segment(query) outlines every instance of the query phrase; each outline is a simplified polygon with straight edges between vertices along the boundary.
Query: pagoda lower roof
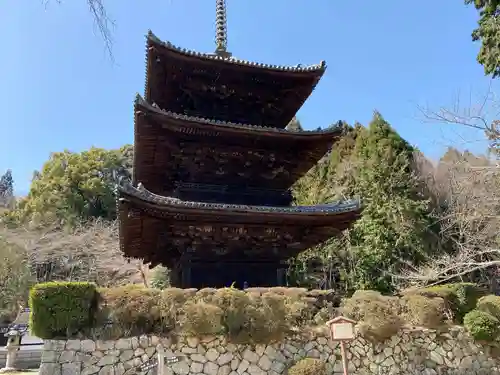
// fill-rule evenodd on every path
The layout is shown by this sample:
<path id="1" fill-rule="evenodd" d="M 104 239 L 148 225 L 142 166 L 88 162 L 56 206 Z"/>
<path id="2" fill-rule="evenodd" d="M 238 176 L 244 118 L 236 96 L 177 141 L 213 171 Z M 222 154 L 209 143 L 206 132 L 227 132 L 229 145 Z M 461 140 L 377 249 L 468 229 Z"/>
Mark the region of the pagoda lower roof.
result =
<path id="1" fill-rule="evenodd" d="M 174 207 L 187 209 L 217 211 L 221 212 L 249 214 L 250 213 L 277 214 L 279 215 L 283 213 L 294 215 L 309 216 L 328 216 L 335 215 L 346 212 L 358 212 L 361 208 L 360 202 L 356 200 L 350 201 L 342 201 L 325 204 L 316 205 L 277 207 L 216 203 L 211 203 L 191 201 L 183 201 L 177 198 L 159 195 L 147 190 L 140 182 L 138 187 L 134 187 L 131 183 L 127 182 L 119 185 L 118 190 L 121 196 L 138 202 L 151 204 L 159 208 L 170 208 Z"/>
<path id="2" fill-rule="evenodd" d="M 218 120 L 243 123 L 266 124 L 284 129 L 312 92 L 324 73 L 326 66 L 324 62 L 310 66 L 284 66 L 256 63 L 231 57 L 225 58 L 216 55 L 200 53 L 177 47 L 168 42 L 163 42 L 150 31 L 147 36 L 147 45 L 145 98 L 150 102 L 156 103 L 165 110 L 192 116 L 213 118 Z"/>
<path id="3" fill-rule="evenodd" d="M 134 179 L 136 183 L 142 182 L 155 193 L 165 195 L 172 195 L 177 182 L 209 184 L 217 184 L 223 186 L 245 186 L 283 190 L 290 188 L 296 181 L 310 170 L 330 149 L 332 145 L 342 134 L 342 127 L 337 127 L 316 131 L 295 131 L 251 125 L 232 123 L 188 116 L 168 112 L 148 103 L 138 95 L 135 104 Z"/>
<path id="4" fill-rule="evenodd" d="M 342 230 L 348 228 L 361 212 L 360 202 L 354 201 L 340 202 L 316 206 L 270 207 L 206 203 L 202 202 L 188 202 L 173 198 L 156 195 L 141 186 L 135 187 L 126 181 L 118 187 L 120 228 L 120 243 L 125 256 L 143 259 L 145 263 L 160 264 L 170 266 L 181 257 L 187 254 L 198 259 L 213 259 L 217 257 L 248 258 L 255 257 L 278 260 L 287 259 L 338 234 Z"/>

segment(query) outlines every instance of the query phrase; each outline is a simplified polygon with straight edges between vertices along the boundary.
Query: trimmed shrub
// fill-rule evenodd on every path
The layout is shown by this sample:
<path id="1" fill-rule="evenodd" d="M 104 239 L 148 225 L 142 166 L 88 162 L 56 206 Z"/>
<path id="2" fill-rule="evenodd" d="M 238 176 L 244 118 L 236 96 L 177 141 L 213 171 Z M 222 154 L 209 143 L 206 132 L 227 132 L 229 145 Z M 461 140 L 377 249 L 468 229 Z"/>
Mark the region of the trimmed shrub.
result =
<path id="1" fill-rule="evenodd" d="M 287 305 L 290 322 L 291 326 L 297 327 L 307 325 L 312 323 L 316 314 L 317 309 L 314 304 L 315 304 L 316 300 L 309 297 L 304 297 L 296 299 L 287 298 Z"/>
<path id="2" fill-rule="evenodd" d="M 161 305 L 161 291 L 157 289 L 149 289 L 139 285 L 129 285 L 112 288 L 100 289 L 100 304 L 99 319 L 110 319 L 116 332 L 125 336 L 138 335 L 145 333 L 160 333 L 164 331 L 164 325 L 162 324 Z"/>
<path id="3" fill-rule="evenodd" d="M 436 329 L 444 326 L 447 320 L 445 303 L 443 299 L 438 297 L 430 298 L 422 295 L 414 294 L 406 295 L 400 300 L 402 312 L 405 322 L 414 326 L 430 328 Z"/>
<path id="4" fill-rule="evenodd" d="M 475 308 L 479 298 L 484 295 L 484 290 L 472 283 L 455 283 L 451 284 L 445 284 L 421 289 L 416 291 L 413 291 L 409 294 L 419 294 L 431 298 L 439 297 L 443 299 L 450 318 L 456 323 L 461 324 L 466 313 L 467 313 Z"/>
<path id="5" fill-rule="evenodd" d="M 253 344 L 274 342 L 295 329 L 310 328 L 316 325 L 322 325 L 339 312 L 359 322 L 359 332 L 369 340 L 379 342 L 395 335 L 404 323 L 431 328 L 438 328 L 446 323 L 446 312 L 450 305 L 459 306 L 464 311 L 471 306 L 465 302 L 475 301 L 470 295 L 469 286 L 464 287 L 448 286 L 410 293 L 401 298 L 384 296 L 374 291 L 357 291 L 351 298 L 344 300 L 340 309 L 336 309 L 335 294 L 331 291 L 307 291 L 297 288 L 261 288 L 244 291 L 233 288 L 214 289 L 208 288 L 200 290 L 190 289 L 168 288 L 162 290 L 135 285 L 98 289 L 93 284 L 85 283 L 48 283 L 38 285 L 33 289 L 30 303 L 34 312 L 32 316 L 34 333 L 45 339 L 70 337 L 78 335 L 106 338 L 144 334 L 162 334 L 166 333 L 199 335 L 224 334 L 231 342 Z M 494 316 L 493 307 L 500 297 L 481 298 L 480 309 Z M 105 325 L 110 320 L 113 325 Z M 446 299 L 436 295 L 444 295 Z"/>
<path id="6" fill-rule="evenodd" d="M 233 338 L 239 337 L 246 327 L 247 323 L 246 308 L 251 302 L 249 295 L 243 291 L 232 288 L 224 288 L 216 291 L 212 297 L 212 302 L 222 309 L 224 330 L 226 334 Z"/>
<path id="7" fill-rule="evenodd" d="M 166 332 L 171 332 L 178 326 L 184 312 L 182 308 L 186 303 L 192 299 L 191 295 L 191 291 L 179 288 L 167 288 L 162 291 L 158 302 L 160 309 L 161 319 L 163 330 Z"/>
<path id="8" fill-rule="evenodd" d="M 44 339 L 63 338 L 74 337 L 80 333 L 84 334 L 88 333 L 90 328 L 94 325 L 97 307 L 97 292 L 95 284 L 84 282 L 49 282 L 35 285 L 30 291 L 29 304 L 31 310 L 30 323 L 31 332 L 38 337 Z"/>
<path id="9" fill-rule="evenodd" d="M 304 288 L 286 287 L 282 287 L 260 288 L 254 287 L 245 289 L 245 293 L 252 295 L 262 295 L 266 293 L 270 293 L 285 296 L 290 305 L 296 304 L 292 308 L 295 321 L 294 325 L 301 325 L 307 322 L 311 323 L 317 321 L 322 321 L 324 317 L 331 313 L 333 309 L 340 306 L 341 298 L 334 290 L 308 290 Z M 326 321 L 332 317 L 330 315 Z"/>
<path id="10" fill-rule="evenodd" d="M 351 298 L 344 300 L 340 310 L 343 314 L 350 318 L 359 322 L 358 328 L 362 335 L 371 341 L 378 342 L 386 340 L 398 332 L 403 325 L 403 321 L 399 315 L 399 303 L 398 299 L 394 297 L 383 296 L 378 292 L 361 290 L 355 292 Z"/>
<path id="11" fill-rule="evenodd" d="M 495 318 L 500 320 L 500 296 L 490 295 L 482 297 L 478 300 L 477 307 L 478 310 L 486 312 L 495 317 Z"/>
<path id="12" fill-rule="evenodd" d="M 326 366 L 325 362 L 319 359 L 313 358 L 305 358 L 300 360 L 295 364 L 288 369 L 288 375 L 326 375 Z"/>
<path id="13" fill-rule="evenodd" d="M 196 300 L 201 300 L 207 302 L 213 302 L 215 299 L 214 295 L 215 295 L 218 289 L 212 288 L 205 288 L 198 290 L 195 295 Z"/>
<path id="14" fill-rule="evenodd" d="M 494 341 L 499 335 L 499 327 L 500 323 L 498 319 L 486 312 L 478 310 L 473 310 L 465 315 L 464 320 L 464 326 L 475 339 L 485 341 Z"/>
<path id="15" fill-rule="evenodd" d="M 221 308 L 212 304 L 201 301 L 188 301 L 182 308 L 182 314 L 180 318 L 180 324 L 182 332 L 193 336 L 214 335 L 223 333 L 223 329 L 222 320 L 224 312 Z"/>
<path id="16" fill-rule="evenodd" d="M 250 304 L 246 306 L 245 311 L 246 321 L 245 325 L 246 329 L 239 338 L 243 338 L 245 343 L 267 343 L 282 339 L 285 334 L 289 332 L 290 328 L 287 301 L 285 297 L 270 292 L 259 296 L 250 296 Z"/>

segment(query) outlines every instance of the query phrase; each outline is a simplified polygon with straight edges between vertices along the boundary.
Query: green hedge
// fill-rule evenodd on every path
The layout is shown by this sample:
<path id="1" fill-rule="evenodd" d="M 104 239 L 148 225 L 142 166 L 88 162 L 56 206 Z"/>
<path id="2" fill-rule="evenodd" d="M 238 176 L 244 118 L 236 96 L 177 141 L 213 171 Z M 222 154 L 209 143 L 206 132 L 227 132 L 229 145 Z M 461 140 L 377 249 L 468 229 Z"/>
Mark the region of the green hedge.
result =
<path id="1" fill-rule="evenodd" d="M 188 289 L 168 288 L 163 290 L 134 285 L 110 288 L 96 288 L 92 283 L 40 283 L 31 290 L 30 305 L 32 309 L 31 324 L 34 333 L 44 339 L 71 337 L 78 335 L 105 338 L 112 338 L 145 334 L 187 333 L 192 335 L 223 334 L 234 342 L 262 343 L 280 339 L 285 334 L 295 327 L 311 326 L 318 323 L 322 324 L 332 317 L 334 300 L 331 291 L 311 291 L 295 288 L 262 288 L 245 291 L 231 288 L 215 289 Z"/>
<path id="2" fill-rule="evenodd" d="M 318 325 L 323 326 L 326 321 L 339 313 L 337 296 L 330 291 L 309 291 L 297 288 L 254 288 L 244 291 L 232 288 L 214 289 L 151 289 L 135 285 L 98 289 L 92 283 L 53 282 L 36 285 L 30 292 L 31 328 L 33 333 L 43 339 L 76 337 L 113 338 L 149 334 L 187 334 L 196 335 L 219 334 L 226 335 L 232 342 L 251 343 L 265 343 L 278 340 L 296 328 L 305 329 Z M 444 328 L 467 316 L 467 327 L 476 338 L 493 334 L 489 318 L 500 320 L 500 297 L 488 296 L 480 299 L 475 310 L 477 299 L 483 292 L 473 284 L 450 284 L 444 286 L 429 288 L 406 294 L 401 297 L 389 297 L 373 291 L 358 291 L 350 298 L 343 300 L 340 313 L 358 321 L 361 334 L 376 341 L 385 340 L 405 325 L 426 327 L 436 329 Z M 111 325 L 103 324 L 110 321 Z"/>
<path id="3" fill-rule="evenodd" d="M 88 332 L 89 328 L 93 326 L 97 310 L 97 294 L 96 287 L 93 283 L 79 282 L 49 282 L 35 285 L 30 291 L 29 304 L 31 310 L 30 323 L 30 327 L 31 331 L 34 335 L 43 339 L 62 338 L 72 337 L 83 332 Z"/>
<path id="4" fill-rule="evenodd" d="M 366 338 L 371 341 L 380 342 L 385 340 L 397 333 L 399 329 L 403 326 L 404 322 L 399 313 L 399 299 L 396 297 L 383 296 L 379 292 L 368 290 L 359 290 L 354 293 L 352 297 L 344 300 L 340 309 L 342 314 L 358 322 L 359 322 L 359 332 Z"/>
<path id="5" fill-rule="evenodd" d="M 489 341 L 494 341 L 498 338 L 499 332 L 499 327 L 500 323 L 498 319 L 486 312 L 478 310 L 473 310 L 466 314 L 464 318 L 464 326 L 469 332 L 476 340 Z"/>
<path id="6" fill-rule="evenodd" d="M 489 295 L 481 298 L 479 300 L 477 304 L 477 309 L 481 311 L 486 312 L 493 316 L 497 319 L 500 320 L 500 296 L 493 295 Z"/>
<path id="7" fill-rule="evenodd" d="M 457 284 L 449 284 L 411 291 L 400 296 L 383 296 L 379 292 L 367 290 L 356 291 L 353 296 L 344 300 L 340 309 L 341 313 L 359 322 L 359 331 L 363 336 L 371 341 L 379 342 L 388 339 L 404 326 L 424 327 L 434 329 L 445 329 L 454 324 L 463 322 L 465 316 L 475 308 L 482 306 L 487 312 L 500 320 L 500 297 L 482 297 L 478 303 L 478 298 L 485 292 L 474 284 L 464 283 Z M 468 322 L 471 328 L 474 324 L 475 319 L 482 318 L 476 322 L 484 328 L 477 328 L 478 332 L 487 329 L 486 318 L 475 313 L 469 317 Z M 476 333 L 475 337 L 481 336 L 480 332 Z M 497 315 L 491 311 L 497 311 Z"/>

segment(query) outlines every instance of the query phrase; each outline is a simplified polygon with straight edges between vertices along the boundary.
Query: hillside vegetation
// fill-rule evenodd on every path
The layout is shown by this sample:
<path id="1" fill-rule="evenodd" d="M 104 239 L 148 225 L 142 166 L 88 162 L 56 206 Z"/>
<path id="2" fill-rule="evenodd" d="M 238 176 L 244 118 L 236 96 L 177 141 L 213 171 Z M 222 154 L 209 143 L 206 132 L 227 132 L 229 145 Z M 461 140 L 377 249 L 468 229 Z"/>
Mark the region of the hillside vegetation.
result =
<path id="1" fill-rule="evenodd" d="M 318 204 L 351 197 L 361 197 L 364 208 L 362 216 L 353 228 L 291 260 L 288 272 L 289 286 L 313 289 L 334 289 L 339 296 L 349 296 L 358 289 L 370 289 L 389 294 L 410 288 L 461 281 L 475 282 L 493 290 L 497 288 L 494 274 L 498 261 L 500 189 L 499 171 L 490 159 L 450 148 L 437 163 L 430 161 L 401 137 L 379 113 L 375 113 L 368 126 L 343 124 L 344 133 L 328 154 L 293 187 L 296 204 Z M 131 175 L 133 147 L 125 146 L 119 150 L 106 150 L 94 148 L 78 153 L 67 151 L 52 154 L 40 171 L 35 173 L 29 194 L 21 199 L 10 199 L 1 216 L 0 241 L 0 255 L 8 260 L 8 266 L 1 271 L 2 315 L 14 314 L 20 304 L 25 304 L 29 286 L 39 281 L 91 281 L 103 288 L 133 283 L 145 286 L 168 287 L 168 270 L 160 267 L 150 271 L 139 262 L 124 260 L 118 248 L 114 188 L 118 177 Z M 301 124 L 296 120 L 295 127 L 300 130 Z M 22 282 L 15 281 L 22 274 Z"/>

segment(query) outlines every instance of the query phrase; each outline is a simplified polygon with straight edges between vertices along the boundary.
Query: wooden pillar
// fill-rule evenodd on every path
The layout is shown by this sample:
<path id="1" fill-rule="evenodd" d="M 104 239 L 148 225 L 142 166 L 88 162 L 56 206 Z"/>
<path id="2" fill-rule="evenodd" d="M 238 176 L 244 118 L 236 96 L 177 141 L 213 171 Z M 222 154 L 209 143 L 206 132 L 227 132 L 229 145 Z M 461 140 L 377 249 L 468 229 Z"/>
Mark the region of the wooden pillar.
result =
<path id="1" fill-rule="evenodd" d="M 192 284 L 191 279 L 191 258 L 189 254 L 186 254 L 182 256 L 181 262 L 182 272 L 181 270 L 182 277 L 182 287 L 185 288 L 190 288 Z"/>
<path id="2" fill-rule="evenodd" d="M 277 286 L 284 286 L 286 285 L 285 280 L 286 273 L 286 269 L 284 268 L 280 265 L 280 266 L 277 270 Z"/>
<path id="3" fill-rule="evenodd" d="M 286 286 L 287 284 L 287 275 L 286 275 L 288 267 L 288 263 L 286 260 L 282 260 L 280 261 L 279 262 L 277 276 L 278 276 L 277 285 L 280 286 Z"/>
<path id="4" fill-rule="evenodd" d="M 182 287 L 181 282 L 181 276 L 180 278 L 181 268 L 180 263 L 179 261 L 175 261 L 170 270 L 170 285 L 173 287 Z"/>

